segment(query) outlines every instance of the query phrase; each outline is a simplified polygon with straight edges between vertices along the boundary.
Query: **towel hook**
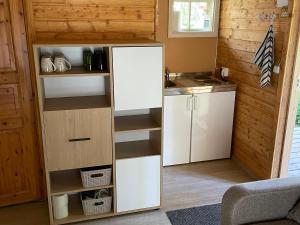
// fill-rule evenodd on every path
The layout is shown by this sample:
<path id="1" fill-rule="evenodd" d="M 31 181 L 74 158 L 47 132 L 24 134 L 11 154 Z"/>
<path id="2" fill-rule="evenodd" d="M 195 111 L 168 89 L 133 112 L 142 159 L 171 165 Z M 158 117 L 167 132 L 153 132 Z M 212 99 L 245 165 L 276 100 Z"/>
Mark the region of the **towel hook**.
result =
<path id="1" fill-rule="evenodd" d="M 273 24 L 274 22 L 277 17 L 277 16 L 274 12 L 270 13 L 261 12 L 263 13 L 259 14 L 259 19 L 262 21 L 270 21 L 273 26 Z"/>

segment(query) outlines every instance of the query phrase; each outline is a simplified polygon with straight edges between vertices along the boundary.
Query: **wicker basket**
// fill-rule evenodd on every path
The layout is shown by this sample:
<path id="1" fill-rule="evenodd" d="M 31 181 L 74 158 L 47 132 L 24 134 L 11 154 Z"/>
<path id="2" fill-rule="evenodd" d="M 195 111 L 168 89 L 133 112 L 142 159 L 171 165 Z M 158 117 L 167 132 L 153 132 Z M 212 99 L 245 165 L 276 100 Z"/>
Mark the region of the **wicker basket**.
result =
<path id="1" fill-rule="evenodd" d="M 81 199 L 82 203 L 83 211 L 86 216 L 91 215 L 108 213 L 111 212 L 112 202 L 112 196 L 107 196 L 102 198 L 94 199 L 83 199 L 83 195 L 81 193 Z"/>
<path id="2" fill-rule="evenodd" d="M 104 168 L 98 167 L 93 167 L 95 168 L 82 169 L 80 170 L 81 174 L 81 177 L 83 185 L 86 188 L 92 187 L 99 186 L 109 185 L 111 182 L 112 169 L 109 167 Z"/>

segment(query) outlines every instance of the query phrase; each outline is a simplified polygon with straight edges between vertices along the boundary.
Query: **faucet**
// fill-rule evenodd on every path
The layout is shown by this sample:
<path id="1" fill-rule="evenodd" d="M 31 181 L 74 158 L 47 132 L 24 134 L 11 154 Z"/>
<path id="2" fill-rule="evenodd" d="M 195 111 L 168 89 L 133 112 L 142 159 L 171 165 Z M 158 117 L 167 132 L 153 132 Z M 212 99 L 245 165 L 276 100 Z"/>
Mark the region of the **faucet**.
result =
<path id="1" fill-rule="evenodd" d="M 168 81 L 170 80 L 170 72 L 168 68 L 166 68 L 165 71 L 165 80 Z"/>

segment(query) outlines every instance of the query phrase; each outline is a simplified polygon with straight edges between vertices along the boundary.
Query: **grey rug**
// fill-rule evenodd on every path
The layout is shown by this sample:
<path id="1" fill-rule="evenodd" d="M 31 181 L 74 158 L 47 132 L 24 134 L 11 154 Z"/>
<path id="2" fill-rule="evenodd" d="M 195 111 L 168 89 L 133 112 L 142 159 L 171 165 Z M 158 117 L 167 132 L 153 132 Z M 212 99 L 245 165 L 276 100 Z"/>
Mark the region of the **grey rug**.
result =
<path id="1" fill-rule="evenodd" d="M 170 211 L 166 213 L 172 225 L 220 225 L 221 217 L 221 205 L 219 204 L 215 204 L 213 205 L 209 205 L 191 208 L 183 209 L 172 211 Z"/>

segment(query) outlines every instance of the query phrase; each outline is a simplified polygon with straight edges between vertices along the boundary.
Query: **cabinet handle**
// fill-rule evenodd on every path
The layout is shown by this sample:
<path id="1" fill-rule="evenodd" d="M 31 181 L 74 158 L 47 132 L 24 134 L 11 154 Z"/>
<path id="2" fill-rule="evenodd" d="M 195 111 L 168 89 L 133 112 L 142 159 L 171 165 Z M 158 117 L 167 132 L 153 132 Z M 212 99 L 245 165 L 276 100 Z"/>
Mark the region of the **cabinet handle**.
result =
<path id="1" fill-rule="evenodd" d="M 193 110 L 197 110 L 198 108 L 198 97 L 197 96 L 193 96 Z"/>
<path id="2" fill-rule="evenodd" d="M 187 100 L 187 109 L 188 111 L 192 111 L 192 98 L 194 97 L 189 97 Z"/>
<path id="3" fill-rule="evenodd" d="M 74 142 L 87 141 L 91 140 L 91 138 L 78 138 L 76 139 L 69 139 L 69 142 Z"/>

